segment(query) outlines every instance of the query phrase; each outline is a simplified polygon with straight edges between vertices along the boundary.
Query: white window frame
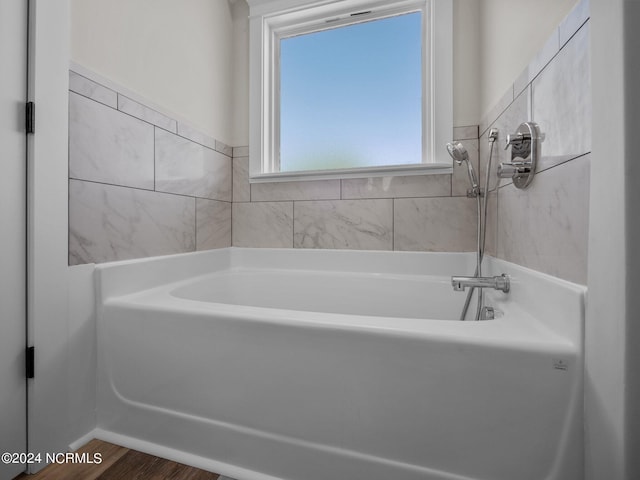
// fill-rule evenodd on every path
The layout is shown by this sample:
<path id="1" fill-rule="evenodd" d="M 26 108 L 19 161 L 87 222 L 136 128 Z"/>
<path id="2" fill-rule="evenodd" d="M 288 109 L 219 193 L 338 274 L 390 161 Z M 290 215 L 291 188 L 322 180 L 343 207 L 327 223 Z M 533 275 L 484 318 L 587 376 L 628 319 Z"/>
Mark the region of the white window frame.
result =
<path id="1" fill-rule="evenodd" d="M 452 0 L 248 0 L 250 8 L 250 73 L 249 178 L 252 183 L 381 176 L 452 173 L 452 161 L 445 149 L 446 142 L 450 141 L 453 127 L 452 74 Z M 339 19 L 326 24 L 330 28 L 420 10 L 423 14 L 423 100 L 422 110 L 423 132 L 422 136 L 423 156 L 422 163 L 414 164 L 296 172 L 279 172 L 278 142 L 279 94 L 278 88 L 279 56 L 279 39 L 290 35 L 318 31 L 318 25 L 329 19 Z M 362 16 L 355 21 L 349 14 L 370 11 L 366 18 Z"/>

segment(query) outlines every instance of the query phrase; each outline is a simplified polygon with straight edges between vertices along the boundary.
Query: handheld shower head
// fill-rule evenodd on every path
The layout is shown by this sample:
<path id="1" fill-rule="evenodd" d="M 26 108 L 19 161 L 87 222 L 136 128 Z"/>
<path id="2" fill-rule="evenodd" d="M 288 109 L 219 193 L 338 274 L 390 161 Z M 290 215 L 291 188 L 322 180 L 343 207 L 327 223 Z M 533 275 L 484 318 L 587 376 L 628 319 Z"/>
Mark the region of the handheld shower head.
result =
<path id="1" fill-rule="evenodd" d="M 473 192 L 477 194 L 479 191 L 479 187 L 476 175 L 472 165 L 469 159 L 469 156 L 467 151 L 463 144 L 459 142 L 450 142 L 445 145 L 451 157 L 455 160 L 458 165 L 462 165 L 463 162 L 466 162 L 468 170 L 469 179 L 471 183 Z"/>
<path id="2" fill-rule="evenodd" d="M 463 161 L 468 161 L 468 153 L 465 147 L 459 142 L 450 142 L 446 144 L 449 155 L 455 160 L 458 165 L 461 165 Z"/>

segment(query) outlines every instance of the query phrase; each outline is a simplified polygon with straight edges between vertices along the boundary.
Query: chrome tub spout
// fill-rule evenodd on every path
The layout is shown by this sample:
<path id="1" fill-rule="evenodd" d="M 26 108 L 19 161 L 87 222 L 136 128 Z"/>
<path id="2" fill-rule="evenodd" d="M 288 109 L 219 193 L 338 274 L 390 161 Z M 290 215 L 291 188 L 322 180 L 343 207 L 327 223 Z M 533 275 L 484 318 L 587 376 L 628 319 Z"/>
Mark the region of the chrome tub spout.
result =
<path id="1" fill-rule="evenodd" d="M 464 291 L 466 287 L 485 288 L 491 288 L 505 292 L 503 293 L 508 293 L 510 289 L 510 279 L 508 275 L 503 274 L 499 276 L 489 277 L 479 277 L 453 276 L 450 280 L 455 291 Z"/>

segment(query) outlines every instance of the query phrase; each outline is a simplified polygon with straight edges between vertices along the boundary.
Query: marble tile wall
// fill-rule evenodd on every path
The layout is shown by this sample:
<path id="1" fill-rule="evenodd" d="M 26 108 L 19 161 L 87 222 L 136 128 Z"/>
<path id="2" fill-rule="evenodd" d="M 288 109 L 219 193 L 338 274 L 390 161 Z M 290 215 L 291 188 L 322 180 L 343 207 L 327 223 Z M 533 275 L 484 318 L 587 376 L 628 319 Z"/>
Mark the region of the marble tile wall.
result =
<path id="1" fill-rule="evenodd" d="M 466 197 L 468 181 L 465 167 L 455 166 L 452 175 L 424 175 L 354 179 L 250 184 L 248 178 L 248 146 L 233 149 L 233 246 L 350 249 L 444 251 L 471 251 L 475 250 L 476 220 L 476 201 Z M 455 127 L 453 137 L 464 142 L 474 164 L 478 169 L 478 126 Z"/>
<path id="2" fill-rule="evenodd" d="M 69 265 L 95 263 L 231 246 L 232 184 L 232 148 L 148 106 L 140 99 L 132 99 L 71 70 L 69 102 Z"/>
<path id="3" fill-rule="evenodd" d="M 499 139 L 493 150 L 487 234 L 487 253 L 521 265 L 581 284 L 587 284 L 587 262 L 591 134 L 591 92 L 589 36 L 590 32 L 589 1 L 583 0 L 574 9 L 553 34 L 539 54 L 521 74 L 499 102 L 481 121 L 479 142 L 482 177 L 486 175 L 490 148 L 487 135 L 491 126 L 499 129 Z M 525 190 L 516 189 L 510 179 L 498 180 L 496 174 L 497 164 L 510 160 L 510 152 L 503 149 L 504 138 L 525 121 L 535 121 L 545 135 L 541 147 L 541 155 L 532 184 Z"/>

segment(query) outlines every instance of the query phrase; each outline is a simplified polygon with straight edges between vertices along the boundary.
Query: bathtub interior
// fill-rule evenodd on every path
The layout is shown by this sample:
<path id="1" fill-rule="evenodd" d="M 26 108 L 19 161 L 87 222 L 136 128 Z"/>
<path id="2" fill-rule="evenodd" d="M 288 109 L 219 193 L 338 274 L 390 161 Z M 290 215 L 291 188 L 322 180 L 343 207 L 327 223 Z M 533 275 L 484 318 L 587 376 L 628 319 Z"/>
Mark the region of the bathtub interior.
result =
<path id="1" fill-rule="evenodd" d="M 581 319 L 585 289 L 499 261 L 487 265 L 488 271 L 511 274 L 515 287 L 509 295 L 490 295 L 490 300 L 506 315 L 492 322 L 454 322 L 464 296 L 459 293 L 441 302 L 459 301 L 452 309 L 415 317 L 422 303 L 407 301 L 415 310 L 399 313 L 386 293 L 392 290 L 386 282 L 415 282 L 414 296 L 442 300 L 446 291 L 436 291 L 454 273 L 467 273 L 474 268 L 472 254 L 427 254 L 391 255 L 387 252 L 320 252 L 270 251 L 232 248 L 226 251 L 107 265 L 98 268 L 99 318 L 98 330 L 99 352 L 98 424 L 104 438 L 247 480 L 269 478 L 318 480 L 330 476 L 353 479 L 464 480 L 550 479 L 579 480 L 581 473 Z M 295 310 L 332 277 L 338 294 L 349 285 L 373 288 L 376 294 L 324 311 Z M 272 304 L 264 303 L 277 287 L 298 288 L 298 300 L 283 298 Z M 373 317 L 365 310 L 344 311 L 365 301 L 389 307 Z M 253 279 L 256 292 L 246 294 L 241 287 Z M 221 276 L 237 275 L 224 292 Z M 272 290 L 260 286 L 270 278 Z"/>
<path id="2" fill-rule="evenodd" d="M 243 306 L 339 314 L 407 318 L 427 318 L 447 320 L 457 320 L 460 314 L 460 296 L 451 290 L 449 277 L 425 275 L 410 275 L 349 272 L 337 272 L 294 269 L 273 269 L 238 267 L 230 270 L 211 274 L 179 286 L 171 291 L 171 295 L 181 298 L 205 302 Z"/>

